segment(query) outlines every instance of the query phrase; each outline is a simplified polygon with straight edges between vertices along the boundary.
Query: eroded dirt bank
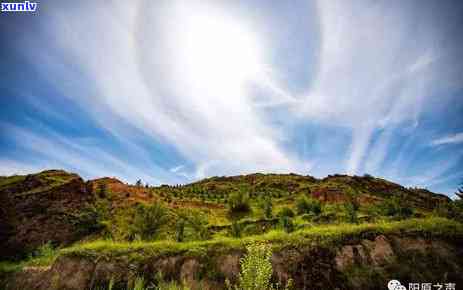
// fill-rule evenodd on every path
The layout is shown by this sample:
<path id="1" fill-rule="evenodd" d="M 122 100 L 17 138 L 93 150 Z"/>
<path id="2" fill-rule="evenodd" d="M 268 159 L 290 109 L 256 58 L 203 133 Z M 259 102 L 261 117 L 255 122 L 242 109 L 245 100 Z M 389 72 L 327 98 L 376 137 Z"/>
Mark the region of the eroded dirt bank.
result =
<path id="1" fill-rule="evenodd" d="M 397 279 L 404 283 L 413 282 L 450 282 L 463 286 L 463 241 L 435 239 L 423 237 L 388 235 L 376 235 L 348 242 L 335 247 L 314 245 L 298 246 L 286 246 L 275 251 L 272 258 L 274 280 L 284 283 L 291 277 L 294 281 L 295 289 L 383 289 L 390 279 Z M 3 278 L 3 284 L 6 290 L 18 289 L 31 290 L 49 290 L 56 289 L 69 290 L 92 289 L 106 285 L 110 279 L 115 279 L 117 287 L 125 287 L 137 276 L 143 275 L 147 280 L 153 280 L 157 273 L 161 272 L 166 280 L 185 281 L 192 289 L 223 289 L 225 279 L 235 281 L 239 272 L 239 261 L 245 251 L 239 249 L 223 251 L 216 248 L 209 251 L 185 254 L 180 253 L 146 256 L 130 253 L 115 256 L 103 255 L 86 255 L 69 253 L 60 256 L 51 267 L 27 268 Z"/>

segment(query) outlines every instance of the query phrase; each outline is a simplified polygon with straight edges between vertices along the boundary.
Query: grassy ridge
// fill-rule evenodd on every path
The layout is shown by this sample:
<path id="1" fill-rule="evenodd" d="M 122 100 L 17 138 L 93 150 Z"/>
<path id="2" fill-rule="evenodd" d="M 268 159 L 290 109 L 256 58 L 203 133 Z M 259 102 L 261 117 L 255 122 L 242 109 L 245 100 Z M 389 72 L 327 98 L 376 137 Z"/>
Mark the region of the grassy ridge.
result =
<path id="1" fill-rule="evenodd" d="M 366 223 L 357 225 L 353 224 L 323 225 L 300 230 L 289 234 L 282 231 L 274 230 L 262 235 L 245 237 L 239 239 L 224 237 L 206 241 L 197 241 L 180 243 L 172 241 L 142 242 L 115 242 L 108 240 L 101 240 L 85 243 L 80 243 L 68 248 L 62 249 L 59 254 L 68 255 L 99 255 L 116 256 L 137 253 L 150 256 L 154 255 L 183 254 L 192 255 L 204 253 L 207 249 L 243 249 L 245 245 L 254 242 L 270 242 L 275 249 L 287 246 L 304 247 L 314 242 L 318 245 L 341 245 L 346 242 L 383 234 L 397 234 L 409 236 L 418 236 L 428 238 L 463 238 L 463 224 L 455 221 L 436 217 L 422 219 L 412 219 L 401 221 L 382 222 L 373 224 Z"/>
<path id="2" fill-rule="evenodd" d="M 411 219 L 400 221 L 390 221 L 371 224 L 367 223 L 357 225 L 353 224 L 321 225 L 299 230 L 289 234 L 282 231 L 274 230 L 262 235 L 237 238 L 220 237 L 211 240 L 186 242 L 181 243 L 168 240 L 151 242 L 116 242 L 109 240 L 100 240 L 89 242 L 78 243 L 70 247 L 57 250 L 53 250 L 45 245 L 42 250 L 25 261 L 19 262 L 0 262 L 0 274 L 7 274 L 12 272 L 19 271 L 25 267 L 38 266 L 50 266 L 60 255 L 93 258 L 104 256 L 109 258 L 114 257 L 125 257 L 134 262 L 157 256 L 181 255 L 188 256 L 207 256 L 210 252 L 223 253 L 233 250 L 244 250 L 246 245 L 257 242 L 269 243 L 274 251 L 287 247 L 305 248 L 313 246 L 339 247 L 346 243 L 359 241 L 366 238 L 372 238 L 381 234 L 387 235 L 414 236 L 430 239 L 436 238 L 453 240 L 458 239 L 463 239 L 463 224 L 456 221 L 437 217 L 430 217 L 421 219 Z"/>

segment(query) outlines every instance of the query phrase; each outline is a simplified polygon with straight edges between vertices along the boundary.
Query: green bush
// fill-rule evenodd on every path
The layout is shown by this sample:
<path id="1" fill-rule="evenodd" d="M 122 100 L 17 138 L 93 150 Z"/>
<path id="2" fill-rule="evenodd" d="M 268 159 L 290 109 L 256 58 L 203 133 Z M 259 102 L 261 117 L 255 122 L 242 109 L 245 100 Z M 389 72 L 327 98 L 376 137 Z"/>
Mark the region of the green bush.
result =
<path id="1" fill-rule="evenodd" d="M 91 234 L 97 232 L 103 233 L 103 235 L 110 235 L 110 230 L 108 226 L 108 222 L 111 218 L 111 202 L 106 199 L 102 198 L 96 198 L 95 202 L 86 206 L 78 216 L 76 223 L 79 232 L 86 235 Z"/>
<path id="2" fill-rule="evenodd" d="M 357 224 L 358 222 L 358 216 L 356 206 L 352 203 L 349 202 L 345 204 L 345 208 L 347 215 L 348 222 Z"/>
<path id="3" fill-rule="evenodd" d="M 447 203 L 441 204 L 439 206 L 434 209 L 434 213 L 438 216 L 444 217 L 462 222 L 463 222 L 463 199 L 459 199 Z"/>
<path id="4" fill-rule="evenodd" d="M 295 215 L 294 211 L 290 208 L 288 207 L 284 207 L 279 211 L 278 216 L 279 217 L 294 217 Z"/>
<path id="5" fill-rule="evenodd" d="M 267 196 L 264 196 L 259 202 L 259 206 L 262 210 L 264 214 L 265 218 L 272 218 L 273 214 L 273 207 L 271 197 Z"/>
<path id="6" fill-rule="evenodd" d="M 249 196 L 241 191 L 236 191 L 230 195 L 228 199 L 228 203 L 229 209 L 231 213 L 239 213 L 248 212 L 250 211 L 250 207 Z"/>
<path id="7" fill-rule="evenodd" d="M 58 254 L 58 250 L 54 248 L 51 242 L 47 242 L 39 247 L 31 254 L 28 256 L 29 265 L 37 266 L 48 265 L 52 263 L 57 256 Z"/>
<path id="8" fill-rule="evenodd" d="M 168 211 L 165 207 L 157 203 L 150 205 L 139 204 L 135 209 L 135 213 L 130 227 L 133 235 L 142 239 L 143 240 L 153 240 L 157 238 L 162 228 L 166 225 L 169 220 Z"/>
<path id="9" fill-rule="evenodd" d="M 310 199 L 305 196 L 301 196 L 296 202 L 297 213 L 300 214 L 311 214 L 318 215 L 320 214 L 322 210 L 320 201 L 315 199 Z"/>
<path id="10" fill-rule="evenodd" d="M 210 235 L 207 227 L 208 223 L 207 215 L 199 210 L 193 209 L 181 209 L 176 212 L 177 216 L 176 233 L 176 238 L 178 242 L 181 237 L 183 242 L 184 239 L 195 240 L 202 240 L 209 239 Z"/>
<path id="11" fill-rule="evenodd" d="M 230 228 L 230 236 L 235 237 L 233 238 L 238 238 L 242 237 L 243 229 L 244 228 L 242 224 L 238 221 L 237 220 L 233 220 L 231 225 Z"/>
<path id="12" fill-rule="evenodd" d="M 143 277 L 136 277 L 134 282 L 133 289 L 134 290 L 143 290 L 147 289 L 145 283 L 146 285 L 146 283 Z"/>
<path id="13" fill-rule="evenodd" d="M 178 220 L 177 220 L 175 228 L 175 240 L 178 242 L 183 242 L 185 238 L 185 221 L 184 219 L 180 219 Z"/>
<path id="14" fill-rule="evenodd" d="M 281 216 L 279 219 L 279 223 L 281 227 L 285 232 L 289 233 L 294 231 L 295 226 L 292 218 L 288 216 Z"/>
<path id="15" fill-rule="evenodd" d="M 280 289 L 279 285 L 271 283 L 271 279 L 273 271 L 271 262 L 272 252 L 270 246 L 263 244 L 252 244 L 246 247 L 248 253 L 240 260 L 240 273 L 237 285 L 232 286 L 228 280 L 226 280 L 226 285 L 229 290 L 265 290 Z M 291 286 L 291 281 L 290 279 L 285 289 L 289 289 Z"/>
<path id="16" fill-rule="evenodd" d="M 407 205 L 397 197 L 393 197 L 385 200 L 380 206 L 381 211 L 383 215 L 397 218 L 402 219 L 411 217 L 414 213 L 413 209 Z"/>

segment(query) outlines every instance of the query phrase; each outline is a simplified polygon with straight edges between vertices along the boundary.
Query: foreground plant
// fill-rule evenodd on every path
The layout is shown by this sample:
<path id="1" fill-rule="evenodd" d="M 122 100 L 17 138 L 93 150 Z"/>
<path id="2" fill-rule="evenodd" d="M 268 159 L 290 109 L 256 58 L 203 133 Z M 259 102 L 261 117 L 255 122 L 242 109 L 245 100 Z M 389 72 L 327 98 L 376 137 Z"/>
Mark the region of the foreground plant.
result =
<path id="1" fill-rule="evenodd" d="M 252 244 L 246 247 L 248 253 L 241 259 L 240 264 L 241 269 L 237 285 L 232 286 L 228 280 L 226 280 L 226 285 L 229 290 L 269 290 L 280 289 L 280 285 L 271 283 L 271 279 L 273 271 L 272 265 L 271 263 L 272 251 L 269 245 L 263 244 Z M 283 289 L 291 289 L 292 280 L 289 280 L 285 288 Z"/>

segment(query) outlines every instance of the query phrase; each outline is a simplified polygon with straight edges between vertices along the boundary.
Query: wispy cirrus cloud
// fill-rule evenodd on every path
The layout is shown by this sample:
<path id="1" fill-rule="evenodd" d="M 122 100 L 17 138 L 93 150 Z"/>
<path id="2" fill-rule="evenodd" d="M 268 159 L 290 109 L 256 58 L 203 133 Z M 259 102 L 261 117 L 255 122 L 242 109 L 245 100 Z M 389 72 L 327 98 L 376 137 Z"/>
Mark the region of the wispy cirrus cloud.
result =
<path id="1" fill-rule="evenodd" d="M 461 145 L 459 134 L 438 138 L 429 146 L 429 132 L 442 135 L 456 129 L 445 126 L 447 115 L 440 108 L 451 108 L 458 113 L 458 92 L 463 86 L 463 65 L 460 59 L 463 41 L 457 36 L 463 13 L 454 3 L 412 1 L 404 2 L 377 1 L 373 2 L 309 1 L 275 2 L 271 6 L 259 1 L 163 1 L 101 2 L 89 1 L 45 4 L 25 37 L 15 38 L 16 48 L 29 57 L 31 80 L 38 74 L 46 80 L 39 87 L 53 87 L 52 93 L 82 109 L 86 119 L 98 132 L 89 133 L 75 117 L 62 112 L 67 102 L 52 106 L 47 101 L 49 91 L 42 92 L 32 89 L 27 94 L 35 96 L 34 108 L 55 119 L 53 130 L 44 132 L 36 124 L 8 129 L 8 139 L 12 139 L 31 156 L 42 156 L 38 164 L 77 168 L 91 175 L 117 174 L 126 179 L 141 178 L 184 182 L 212 175 L 224 175 L 254 172 L 295 172 L 319 176 L 336 172 L 387 176 L 410 185 L 447 180 L 450 172 L 459 169 L 458 161 L 445 163 L 451 153 L 444 150 L 432 150 L 434 146 L 449 144 Z M 15 168 L 21 167 L 21 160 L 7 156 L 3 163 Z M 435 115 L 442 127 L 427 123 L 425 115 Z M 75 137 L 72 130 L 81 130 L 88 139 Z M 102 141 L 99 130 L 111 136 Z M 30 138 L 30 144 L 21 144 L 22 138 Z M 445 164 L 446 171 L 434 169 Z"/>
<path id="2" fill-rule="evenodd" d="M 444 145 L 451 144 L 458 144 L 463 143 L 463 132 L 462 132 L 442 137 L 435 139 L 431 142 L 431 145 L 434 146 Z"/>
<path id="3" fill-rule="evenodd" d="M 451 37 L 454 27 L 452 23 L 435 23 L 428 17 L 434 9 L 433 5 L 422 5 L 418 8 L 414 5 L 378 1 L 367 5 L 363 2 L 348 3 L 341 1 L 320 1 L 320 18 L 323 38 L 320 55 L 320 67 L 313 85 L 302 102 L 295 106 L 295 111 L 305 118 L 321 120 L 326 123 L 344 126 L 352 131 L 352 140 L 350 149 L 347 153 L 345 170 L 350 173 L 359 173 L 365 170 L 364 165 L 369 169 L 376 169 L 386 155 L 388 137 L 384 139 L 385 144 L 370 151 L 373 134 L 379 130 L 388 127 L 402 128 L 406 123 L 417 125 L 420 114 L 429 110 L 428 104 L 435 93 L 457 88 L 461 85 L 461 75 L 463 67 L 455 51 L 455 46 L 461 46 L 461 42 L 450 44 L 440 40 L 446 37 Z"/>
<path id="4" fill-rule="evenodd" d="M 304 163 L 291 156 L 291 152 L 285 151 L 280 145 L 283 136 L 280 130 L 271 126 L 259 116 L 246 89 L 248 84 L 259 84 L 259 80 L 265 80 L 264 87 L 268 87 L 269 77 L 266 70 L 266 64 L 256 59 L 262 55 L 254 54 L 254 36 L 252 28 L 246 27 L 246 20 L 229 19 L 224 10 L 211 1 L 207 6 L 197 1 L 172 3 L 168 5 L 140 2 L 127 4 L 120 2 L 111 7 L 86 3 L 65 13 L 58 9 L 50 11 L 50 20 L 45 29 L 57 36 L 56 48 L 61 50 L 66 59 L 73 59 L 79 70 L 93 81 L 91 97 L 76 93 L 70 96 L 92 111 L 96 120 L 109 131 L 119 132 L 118 123 L 109 121 L 108 114 L 116 116 L 157 140 L 173 145 L 202 172 L 201 176 L 218 171 L 225 173 L 260 171 L 304 171 Z M 69 74 L 68 69 L 54 72 L 60 74 Z M 225 65 L 228 69 L 217 71 L 219 65 Z M 218 165 L 211 165 L 210 160 L 219 160 Z M 127 13 L 120 16 L 119 12 L 126 9 Z M 216 26 L 227 31 L 215 31 Z M 237 40 L 245 46 L 233 44 Z M 202 47 L 190 46 L 198 42 Z M 230 66 L 236 67 L 229 72 Z M 92 9 L 85 9 L 90 4 Z M 208 45 L 213 46 L 209 52 Z M 225 36 L 220 34 L 229 31 Z M 220 40 L 213 39 L 220 36 Z"/>
<path id="5" fill-rule="evenodd" d="M 2 132 L 13 137 L 19 149 L 25 150 L 33 153 L 33 157 L 28 162 L 22 161 L 16 161 L 5 159 L 0 160 L 0 170 L 3 174 L 8 175 L 15 173 L 27 173 L 36 172 L 44 169 L 59 168 L 64 168 L 78 172 L 87 177 L 115 176 L 121 178 L 125 181 L 132 182 L 141 178 L 142 180 L 154 183 L 166 182 L 162 178 L 172 180 L 172 178 L 162 173 L 161 169 L 155 170 L 158 174 L 154 176 L 142 168 L 132 165 L 129 161 L 121 159 L 116 155 L 102 149 L 91 139 L 83 140 L 80 138 L 71 138 L 63 136 L 58 133 L 46 128 L 40 134 L 24 128 L 4 123 L 0 123 L 0 128 Z"/>

